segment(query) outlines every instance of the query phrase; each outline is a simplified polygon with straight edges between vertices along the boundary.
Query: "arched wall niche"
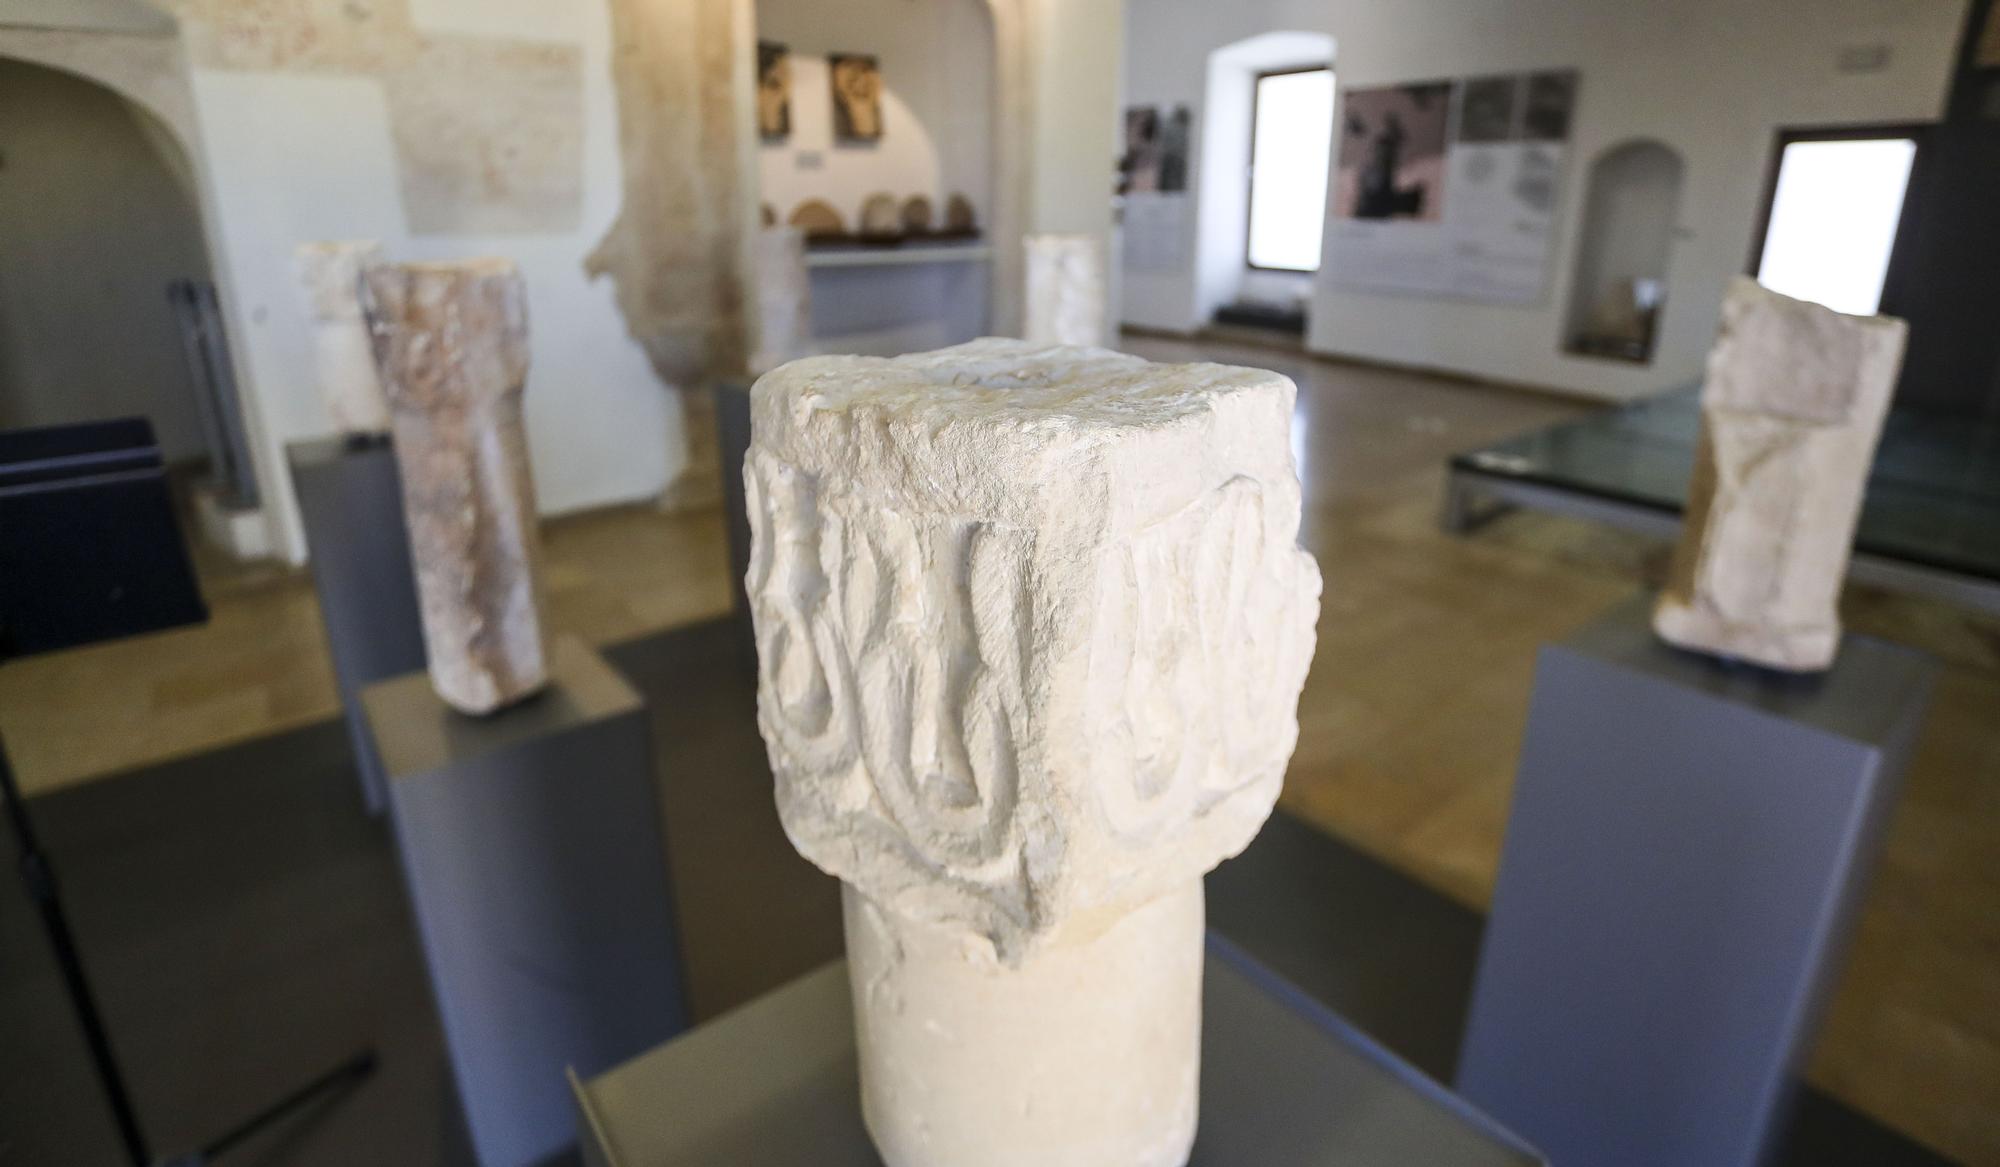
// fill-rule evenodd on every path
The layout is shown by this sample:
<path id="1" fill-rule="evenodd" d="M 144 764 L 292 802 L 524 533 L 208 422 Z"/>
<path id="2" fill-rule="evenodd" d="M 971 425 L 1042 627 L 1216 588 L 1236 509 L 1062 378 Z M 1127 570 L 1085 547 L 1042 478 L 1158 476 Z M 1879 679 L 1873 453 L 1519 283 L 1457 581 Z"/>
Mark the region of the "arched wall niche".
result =
<path id="1" fill-rule="evenodd" d="M 1574 260 L 1562 347 L 1571 354 L 1648 363 L 1652 358 L 1665 305 L 1685 169 L 1680 152 L 1655 139 L 1630 139 L 1610 146 L 1597 156 L 1589 169 L 1584 214 Z"/>
<path id="2" fill-rule="evenodd" d="M 1033 191 L 1031 121 L 1033 112 L 1032 69 L 1029 48 L 1034 18 L 1031 0 L 961 0 L 965 7 L 984 14 L 990 22 L 992 88 L 987 133 L 989 143 L 986 190 L 967 192 L 974 200 L 982 228 L 992 246 L 988 288 L 991 332 L 1017 333 L 1021 316 L 1022 239 L 1028 223 Z M 763 18 L 755 21 L 758 37 L 786 41 L 781 29 L 768 28 Z M 782 221 L 793 208 L 773 203 L 772 208 Z M 865 52 L 865 43 L 843 46 Z M 759 201 L 772 201 L 760 188 Z M 794 76 L 795 101 L 799 80 Z"/>

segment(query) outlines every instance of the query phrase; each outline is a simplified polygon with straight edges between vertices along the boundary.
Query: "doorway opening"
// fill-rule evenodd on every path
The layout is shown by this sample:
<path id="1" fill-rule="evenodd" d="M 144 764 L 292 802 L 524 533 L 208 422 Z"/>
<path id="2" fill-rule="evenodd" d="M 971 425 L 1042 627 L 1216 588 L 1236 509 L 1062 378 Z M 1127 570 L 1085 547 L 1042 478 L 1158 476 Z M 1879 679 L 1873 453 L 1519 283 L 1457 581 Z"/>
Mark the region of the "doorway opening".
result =
<path id="1" fill-rule="evenodd" d="M 1753 273 L 1762 284 L 1779 293 L 1859 316 L 1877 313 L 1919 145 L 1919 130 L 1913 127 L 1864 127 L 1832 130 L 1784 131 L 1779 135 L 1763 209 L 1762 226 L 1753 256 Z"/>
<path id="2" fill-rule="evenodd" d="M 1333 37 L 1318 33 L 1271 32 L 1223 46 L 1210 54 L 1201 133 L 1196 241 L 1196 318 L 1220 335 L 1302 348 L 1321 249 L 1336 100 Z"/>

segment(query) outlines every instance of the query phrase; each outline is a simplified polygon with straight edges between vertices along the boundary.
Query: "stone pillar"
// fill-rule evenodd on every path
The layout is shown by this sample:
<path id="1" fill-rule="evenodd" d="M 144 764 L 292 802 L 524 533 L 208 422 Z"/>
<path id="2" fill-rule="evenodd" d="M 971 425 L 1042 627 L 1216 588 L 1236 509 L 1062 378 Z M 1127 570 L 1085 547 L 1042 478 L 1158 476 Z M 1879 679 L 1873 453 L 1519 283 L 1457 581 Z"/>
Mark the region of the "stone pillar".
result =
<path id="1" fill-rule="evenodd" d="M 1822 671 L 1831 665 L 1841 636 L 1837 605 L 1874 451 L 1900 368 L 1908 327 L 1897 318 L 1850 316 L 1771 292 L 1745 276 L 1730 287 L 1702 393 L 1702 425 L 1683 532 L 1654 620 L 1655 632 L 1675 645 L 1790 671 Z"/>
<path id="2" fill-rule="evenodd" d="M 1025 241 L 1027 265 L 1024 336 L 1029 341 L 1044 344 L 1103 346 L 1107 341 L 1105 262 L 1101 243 L 1095 235 L 1030 235 Z"/>
<path id="3" fill-rule="evenodd" d="M 518 270 L 510 260 L 484 259 L 463 262 L 377 265 L 364 272 L 363 302 L 391 411 L 432 679 L 441 698 L 464 713 L 487 714 L 533 694 L 546 683 L 546 670 L 536 575 L 538 552 L 537 514 L 521 406 L 529 355 L 525 293 Z"/>
<path id="4" fill-rule="evenodd" d="M 803 230 L 788 226 L 763 227 L 758 240 L 757 263 L 757 343 L 749 368 L 757 376 L 789 361 L 808 354 L 813 348 L 811 294 Z"/>
<path id="5" fill-rule="evenodd" d="M 390 429 L 389 412 L 359 300 L 361 273 L 368 266 L 382 262 L 382 248 L 374 241 L 309 242 L 296 247 L 295 259 L 313 329 L 316 373 L 323 398 L 340 433 L 358 438 L 386 434 Z"/>
<path id="6" fill-rule="evenodd" d="M 753 534 L 749 590 L 759 649 L 759 710 L 786 832 L 805 857 L 843 881 L 865 1121 L 889 1167 L 1174 1167 L 1187 1159 L 1197 1117 L 1203 874 L 1252 840 L 1276 799 L 1297 734 L 1296 705 L 1313 649 L 1319 590 L 1317 565 L 1296 546 L 1301 496 L 1288 441 L 1295 386 L 1274 372 L 1212 365 L 1167 366 L 1109 353 L 989 340 L 895 359 L 820 356 L 768 373 L 753 389 L 754 439 L 744 472 Z"/>

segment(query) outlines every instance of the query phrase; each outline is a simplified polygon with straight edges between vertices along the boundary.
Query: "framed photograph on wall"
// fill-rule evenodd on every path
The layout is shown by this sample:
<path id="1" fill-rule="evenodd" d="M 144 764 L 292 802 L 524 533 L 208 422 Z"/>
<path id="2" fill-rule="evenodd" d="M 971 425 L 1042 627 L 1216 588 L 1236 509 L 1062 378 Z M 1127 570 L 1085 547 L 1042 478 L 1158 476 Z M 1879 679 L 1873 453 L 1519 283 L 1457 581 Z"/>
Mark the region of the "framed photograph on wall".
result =
<path id="1" fill-rule="evenodd" d="M 790 138 L 791 131 L 790 95 L 791 87 L 791 73 L 788 48 L 784 44 L 760 40 L 757 44 L 758 73 L 757 119 L 760 138 L 767 143 L 782 142 Z"/>
<path id="2" fill-rule="evenodd" d="M 1346 96 L 1337 177 L 1336 216 L 1342 219 L 1438 222 L 1443 216 L 1447 133 L 1453 85 L 1446 81 L 1349 90 Z"/>
<path id="3" fill-rule="evenodd" d="M 1160 190 L 1161 151 L 1159 106 L 1130 106 L 1124 111 L 1125 147 L 1120 163 L 1121 181 L 1117 193 L 1147 192 Z"/>
<path id="4" fill-rule="evenodd" d="M 1324 244 L 1322 268 L 1335 286 L 1490 303 L 1533 304 L 1545 298 L 1568 142 L 1577 107 L 1579 77 L 1575 70 L 1553 69 L 1529 73 L 1484 76 L 1347 90 L 1337 111 L 1334 213 Z"/>
<path id="5" fill-rule="evenodd" d="M 871 55 L 853 54 L 830 54 L 829 59 L 836 141 L 847 143 L 872 143 L 880 140 L 883 130 L 881 100 L 882 83 L 877 58 Z"/>

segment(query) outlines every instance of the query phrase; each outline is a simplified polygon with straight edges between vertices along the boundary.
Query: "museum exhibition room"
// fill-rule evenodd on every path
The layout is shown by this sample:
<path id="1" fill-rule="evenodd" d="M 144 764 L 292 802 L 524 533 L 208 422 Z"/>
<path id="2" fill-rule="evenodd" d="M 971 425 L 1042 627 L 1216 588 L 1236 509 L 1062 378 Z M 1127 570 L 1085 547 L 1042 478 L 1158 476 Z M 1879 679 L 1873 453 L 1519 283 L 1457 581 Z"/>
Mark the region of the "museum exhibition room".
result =
<path id="1" fill-rule="evenodd" d="M 0 0 L 0 1167 L 2000 1167 L 2000 0 Z"/>

